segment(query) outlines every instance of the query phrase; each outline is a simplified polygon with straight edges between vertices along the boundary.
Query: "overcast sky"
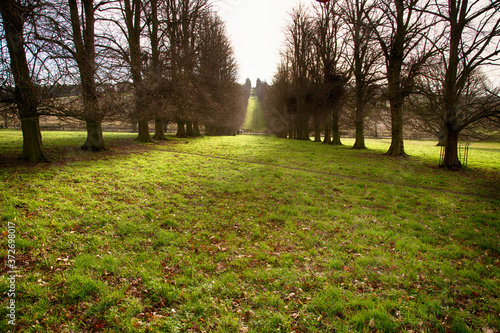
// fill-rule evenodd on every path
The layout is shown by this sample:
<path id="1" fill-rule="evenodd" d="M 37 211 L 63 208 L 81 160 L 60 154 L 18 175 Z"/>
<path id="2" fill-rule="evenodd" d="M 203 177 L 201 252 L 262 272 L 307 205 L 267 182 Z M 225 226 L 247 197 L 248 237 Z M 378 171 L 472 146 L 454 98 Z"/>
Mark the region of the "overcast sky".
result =
<path id="1" fill-rule="evenodd" d="M 215 4 L 218 8 L 220 14 L 226 24 L 227 31 L 231 39 L 239 66 L 239 80 L 242 84 L 249 77 L 254 87 L 257 78 L 270 83 L 279 61 L 279 50 L 284 40 L 284 29 L 290 17 L 291 10 L 301 2 L 305 5 L 310 6 L 316 1 L 313 0 L 215 0 Z M 490 67 L 485 70 L 496 86 L 500 86 L 500 69 Z"/>
<path id="2" fill-rule="evenodd" d="M 299 4 L 301 0 L 219 0 L 215 2 L 223 19 L 226 23 L 227 31 L 231 38 L 239 67 L 240 81 L 243 82 L 250 77 L 253 87 L 257 78 L 270 83 L 279 61 L 279 50 L 284 38 L 283 31 L 293 7 Z M 304 5 L 314 0 L 303 0 Z"/>

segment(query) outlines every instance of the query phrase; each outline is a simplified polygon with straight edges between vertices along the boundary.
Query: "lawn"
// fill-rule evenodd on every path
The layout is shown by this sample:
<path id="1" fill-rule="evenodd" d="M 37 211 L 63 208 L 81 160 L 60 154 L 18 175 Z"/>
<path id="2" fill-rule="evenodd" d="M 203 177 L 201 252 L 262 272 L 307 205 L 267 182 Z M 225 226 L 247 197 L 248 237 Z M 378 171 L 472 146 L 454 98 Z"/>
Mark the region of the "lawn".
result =
<path id="1" fill-rule="evenodd" d="M 242 128 L 246 130 L 249 130 L 253 132 L 264 132 L 266 129 L 266 124 L 262 108 L 260 102 L 256 94 L 256 90 L 254 87 L 251 91 L 251 95 L 248 101 L 246 117 L 245 121 Z"/>
<path id="2" fill-rule="evenodd" d="M 439 150 L 433 142 L 406 141 L 407 159 L 382 156 L 389 145 L 389 140 L 367 140 L 368 151 L 349 150 L 352 140 L 344 139 L 345 147 L 260 136 L 212 137 L 188 140 L 171 139 L 163 144 L 136 144 L 133 134 L 105 133 L 110 150 L 102 153 L 84 153 L 77 148 L 86 138 L 83 132 L 43 132 L 44 143 L 54 160 L 50 163 L 31 165 L 12 160 L 22 145 L 20 132 L 1 130 L 0 135 L 0 218 L 2 222 L 0 257 L 2 261 L 0 331 L 12 331 L 7 307 L 14 299 L 16 332 L 417 332 L 497 332 L 500 325 L 500 240 L 499 235 L 500 143 L 472 143 L 468 168 L 460 172 L 438 169 Z M 7 278 L 12 277 L 9 259 L 15 260 L 15 283 Z M 9 244 L 14 244 L 16 253 L 9 258 Z"/>

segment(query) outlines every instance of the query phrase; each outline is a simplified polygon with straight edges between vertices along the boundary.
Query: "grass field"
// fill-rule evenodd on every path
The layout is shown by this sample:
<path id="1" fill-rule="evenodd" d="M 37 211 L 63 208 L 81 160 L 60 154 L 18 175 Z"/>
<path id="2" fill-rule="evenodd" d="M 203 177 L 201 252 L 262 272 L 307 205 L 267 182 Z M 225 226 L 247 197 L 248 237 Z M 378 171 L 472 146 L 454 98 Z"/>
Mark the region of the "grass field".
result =
<path id="1" fill-rule="evenodd" d="M 164 144 L 134 144 L 134 134 L 104 134 L 111 150 L 101 153 L 86 153 L 76 148 L 84 142 L 85 133 L 63 132 L 43 132 L 44 142 L 54 162 L 32 166 L 13 160 L 22 145 L 20 132 L 2 130 L 0 134 L 0 218 L 2 222 L 0 256 L 2 261 L 0 331 L 10 331 L 7 305 L 15 299 L 16 332 L 487 332 L 500 332 L 500 240 L 499 235 L 500 143 L 473 143 L 466 171 L 452 172 L 437 168 L 439 149 L 431 142 L 407 141 L 408 159 L 388 158 L 381 154 L 388 148 L 389 140 L 367 140 L 368 151 L 350 150 L 351 141 L 345 138 L 341 147 L 261 136 L 213 137 L 188 140 L 171 139 Z M 15 296 L 10 295 L 9 236 L 15 246 Z"/>

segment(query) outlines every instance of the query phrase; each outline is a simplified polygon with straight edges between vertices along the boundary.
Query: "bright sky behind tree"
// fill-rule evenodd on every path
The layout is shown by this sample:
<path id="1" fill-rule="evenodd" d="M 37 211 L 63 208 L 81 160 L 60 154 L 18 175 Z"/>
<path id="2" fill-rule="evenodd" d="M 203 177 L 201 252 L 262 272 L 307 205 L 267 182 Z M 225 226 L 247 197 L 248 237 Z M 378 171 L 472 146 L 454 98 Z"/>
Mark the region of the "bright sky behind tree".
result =
<path id="1" fill-rule="evenodd" d="M 226 24 L 227 30 L 232 42 L 239 67 L 239 80 L 242 84 L 249 77 L 254 87 L 257 78 L 271 83 L 279 61 L 279 51 L 284 41 L 284 31 L 290 16 L 292 9 L 302 2 L 306 6 L 311 6 L 316 0 L 215 0 L 214 3 Z M 485 71 L 496 86 L 500 86 L 500 67 L 488 67 Z"/>
<path id="2" fill-rule="evenodd" d="M 254 87 L 257 78 L 270 83 L 279 62 L 279 50 L 284 40 L 284 30 L 293 7 L 299 4 L 301 0 L 218 0 L 214 3 L 219 9 L 221 16 L 226 23 L 227 31 L 231 38 L 239 68 L 239 81 L 244 82 L 246 78 L 250 78 Z M 305 0 L 303 4 L 310 4 L 314 0 Z"/>

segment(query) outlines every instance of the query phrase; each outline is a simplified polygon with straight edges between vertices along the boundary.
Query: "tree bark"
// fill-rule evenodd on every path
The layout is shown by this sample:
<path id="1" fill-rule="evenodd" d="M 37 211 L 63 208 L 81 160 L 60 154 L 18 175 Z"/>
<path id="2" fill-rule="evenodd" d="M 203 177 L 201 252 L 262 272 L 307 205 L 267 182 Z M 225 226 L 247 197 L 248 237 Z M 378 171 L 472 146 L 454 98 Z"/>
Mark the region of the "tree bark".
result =
<path id="1" fill-rule="evenodd" d="M 23 150 L 20 158 L 32 162 L 44 161 L 48 160 L 48 156 L 44 149 L 39 124 L 39 115 L 38 110 L 39 100 L 37 92 L 32 80 L 24 46 L 24 16 L 26 9 L 13 0 L 2 0 L 0 3 L 0 13 L 2 17 L 4 31 L 10 58 L 10 65 L 15 83 L 15 99 L 19 113 L 23 135 Z"/>
<path id="2" fill-rule="evenodd" d="M 29 118 L 25 119 L 21 118 L 21 125 L 23 136 L 23 150 L 20 159 L 25 160 L 31 162 L 40 162 L 49 160 L 48 156 L 43 146 L 42 141 L 41 133 L 39 125 L 39 121 L 38 117 L 34 118 Z"/>
<path id="3" fill-rule="evenodd" d="M 186 124 L 186 135 L 189 137 L 195 137 L 195 134 L 193 128 L 193 123 L 191 121 L 187 121 Z"/>
<path id="4" fill-rule="evenodd" d="M 339 110 L 340 109 L 336 108 L 333 111 L 333 115 L 332 130 L 333 138 L 331 144 L 336 145 L 342 145 L 340 135 L 339 114 Z"/>
<path id="5" fill-rule="evenodd" d="M 366 149 L 364 133 L 364 108 L 365 108 L 362 101 L 358 99 L 356 102 L 356 110 L 355 121 L 356 137 L 353 149 Z"/>
<path id="6" fill-rule="evenodd" d="M 193 128 L 194 134 L 196 137 L 200 137 L 202 136 L 199 128 L 199 124 L 198 121 L 194 121 L 193 124 Z"/>
<path id="7" fill-rule="evenodd" d="M 325 124 L 325 136 L 323 142 L 325 144 L 331 144 L 331 137 L 330 126 L 329 121 L 326 121 Z"/>
<path id="8" fill-rule="evenodd" d="M 187 137 L 185 127 L 185 122 L 180 120 L 178 121 L 177 122 L 177 126 L 178 128 L 177 132 L 176 137 L 181 138 L 185 138 Z"/>
<path id="9" fill-rule="evenodd" d="M 397 106 L 391 106 L 391 115 L 392 135 L 391 144 L 389 149 L 386 154 L 386 155 L 395 157 L 400 156 L 407 156 L 404 150 L 403 124 L 402 109 L 402 105 Z"/>
<path id="10" fill-rule="evenodd" d="M 159 119 L 155 119 L 155 133 L 153 137 L 153 139 L 157 140 L 161 140 L 163 141 L 167 140 L 164 133 L 164 126 L 163 122 Z"/>
<path id="11" fill-rule="evenodd" d="M 460 169 L 462 166 L 459 159 L 458 154 L 458 140 L 459 132 L 456 130 L 448 129 L 447 137 L 447 141 L 445 145 L 445 154 L 443 162 L 441 165 L 442 167 L 450 169 Z"/>
<path id="12" fill-rule="evenodd" d="M 152 142 L 154 142 L 153 141 L 150 135 L 149 128 L 149 124 L 148 120 L 147 120 L 142 119 L 138 121 L 138 135 L 136 139 L 136 141 L 145 143 Z"/>
<path id="13" fill-rule="evenodd" d="M 321 135 L 320 118 L 318 114 L 315 114 L 314 117 L 315 136 L 315 138 L 314 142 L 321 142 Z"/>
<path id="14" fill-rule="evenodd" d="M 87 119 L 86 121 L 87 133 L 87 137 L 86 141 L 81 148 L 82 149 L 92 151 L 105 151 L 106 149 L 104 142 L 102 131 L 102 123 L 100 120 L 92 119 Z"/>

